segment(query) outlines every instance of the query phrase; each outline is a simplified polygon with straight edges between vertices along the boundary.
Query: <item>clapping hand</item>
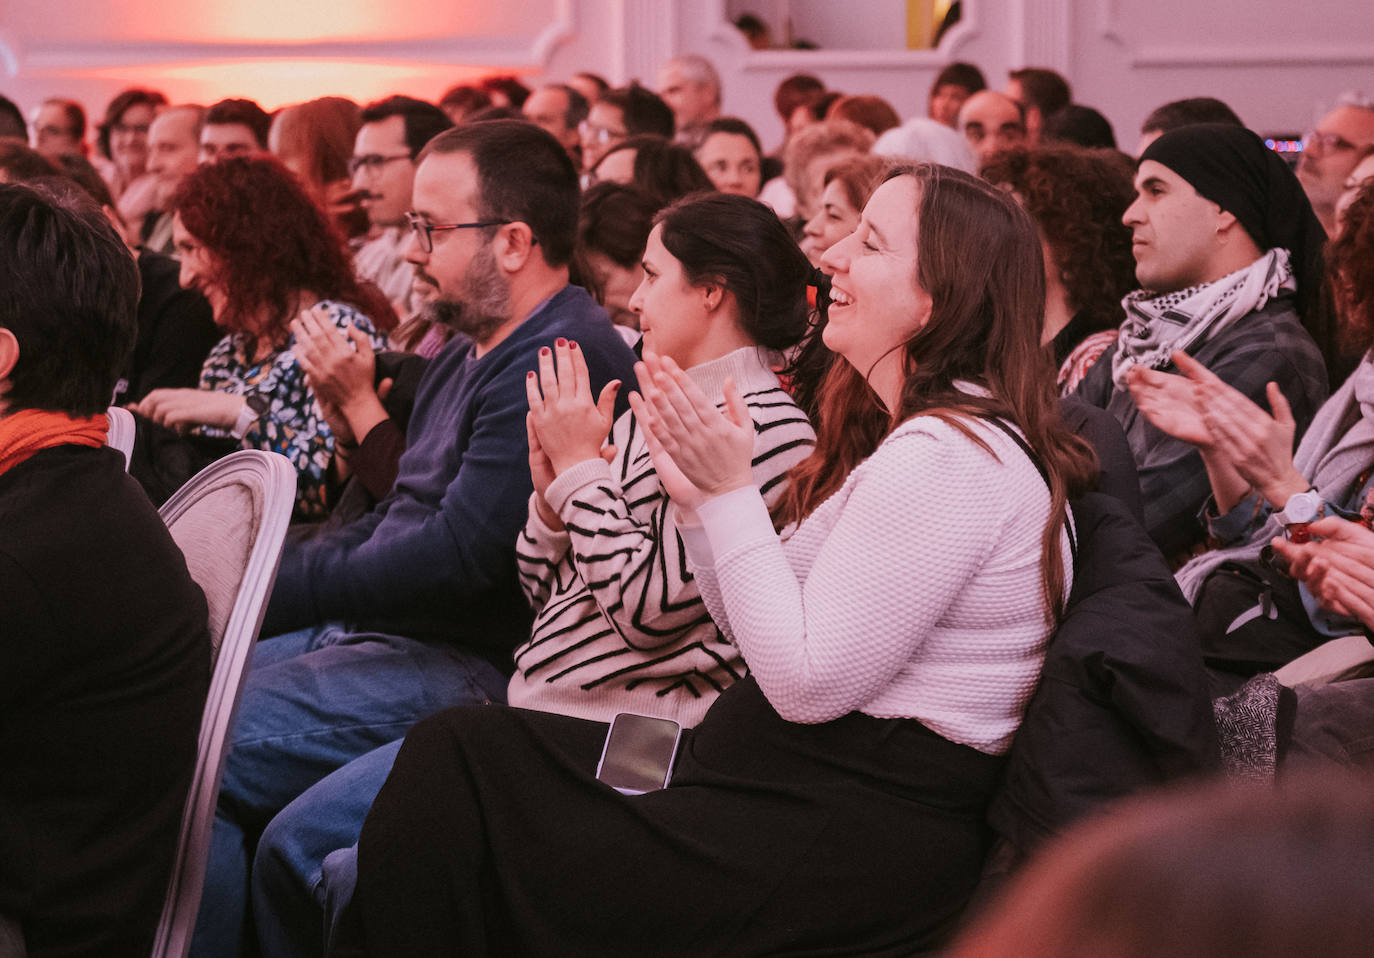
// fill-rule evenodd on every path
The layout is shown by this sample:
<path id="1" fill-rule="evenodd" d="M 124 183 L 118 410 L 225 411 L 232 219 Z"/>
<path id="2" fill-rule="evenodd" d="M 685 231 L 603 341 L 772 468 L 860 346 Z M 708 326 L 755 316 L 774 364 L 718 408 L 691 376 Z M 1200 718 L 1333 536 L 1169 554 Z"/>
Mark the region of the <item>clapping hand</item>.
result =
<path id="1" fill-rule="evenodd" d="M 1362 525 L 1336 517 L 1327 517 L 1310 524 L 1307 529 L 1312 538 L 1308 543 L 1295 544 L 1279 536 L 1271 544 L 1288 562 L 1290 575 L 1303 581 L 1325 607 L 1337 613 L 1357 618 L 1368 627 L 1374 628 L 1374 533 Z"/>
<path id="2" fill-rule="evenodd" d="M 350 327 L 346 333 L 335 327 L 324 307 L 317 306 L 301 312 L 291 325 L 294 336 L 293 354 L 303 370 L 321 413 L 337 440 L 348 445 L 357 444 L 375 424 L 388 417 L 381 400 L 390 385 L 390 379 L 374 389 L 375 355 L 367 335 L 355 327 Z"/>
<path id="3" fill-rule="evenodd" d="M 643 396 L 631 396 L 632 408 L 645 433 L 658 476 L 668 494 L 684 510 L 694 511 L 701 501 L 753 483 L 752 466 L 755 430 L 747 405 L 732 380 L 725 382 L 726 412 L 722 413 L 672 359 L 646 351 L 636 370 Z"/>

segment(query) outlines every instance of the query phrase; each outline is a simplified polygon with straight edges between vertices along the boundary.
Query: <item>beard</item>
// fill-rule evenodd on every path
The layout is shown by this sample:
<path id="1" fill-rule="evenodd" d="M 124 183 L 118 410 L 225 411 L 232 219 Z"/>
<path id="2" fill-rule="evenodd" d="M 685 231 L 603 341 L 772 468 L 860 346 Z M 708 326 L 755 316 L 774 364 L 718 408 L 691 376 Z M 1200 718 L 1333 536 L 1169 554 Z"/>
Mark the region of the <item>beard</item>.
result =
<path id="1" fill-rule="evenodd" d="M 465 335 L 481 345 L 510 319 L 510 290 L 496 263 L 490 244 L 486 244 L 471 260 L 456 297 L 442 293 L 427 305 L 426 312 L 429 319 Z"/>

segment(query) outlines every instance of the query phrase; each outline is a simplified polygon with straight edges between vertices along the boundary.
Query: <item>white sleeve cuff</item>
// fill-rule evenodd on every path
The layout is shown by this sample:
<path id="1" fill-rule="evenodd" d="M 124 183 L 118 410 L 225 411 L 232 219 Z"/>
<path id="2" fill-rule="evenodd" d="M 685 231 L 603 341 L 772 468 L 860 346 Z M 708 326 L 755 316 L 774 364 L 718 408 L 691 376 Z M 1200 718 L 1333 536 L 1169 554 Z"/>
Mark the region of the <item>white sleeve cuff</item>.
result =
<path id="1" fill-rule="evenodd" d="M 750 485 L 707 499 L 696 510 L 709 540 L 711 550 L 715 557 L 722 557 L 732 550 L 745 545 L 776 539 L 776 534 L 767 507 L 755 486 Z"/>

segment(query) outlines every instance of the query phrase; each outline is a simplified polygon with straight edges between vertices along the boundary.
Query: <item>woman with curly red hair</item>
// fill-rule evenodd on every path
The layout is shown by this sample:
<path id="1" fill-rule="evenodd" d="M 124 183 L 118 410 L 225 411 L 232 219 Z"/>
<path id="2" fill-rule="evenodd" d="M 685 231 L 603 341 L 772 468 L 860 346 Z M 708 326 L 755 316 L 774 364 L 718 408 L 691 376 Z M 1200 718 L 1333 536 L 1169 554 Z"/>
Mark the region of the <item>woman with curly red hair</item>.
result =
<path id="1" fill-rule="evenodd" d="M 1043 341 L 1053 347 L 1061 394 L 1071 394 L 1086 371 L 1111 344 L 1124 317 L 1122 298 L 1137 285 L 1130 230 L 1122 223 L 1122 215 L 1135 198 L 1133 163 L 1122 153 L 1107 149 L 1087 150 L 1073 146 L 1049 146 L 1032 150 L 1014 149 L 996 155 L 981 168 L 984 179 L 1011 192 L 1035 220 L 1043 243 L 1046 274 L 1046 302 Z"/>
<path id="2" fill-rule="evenodd" d="M 181 285 L 199 290 L 210 302 L 216 323 L 229 333 L 211 352 L 202 369 L 199 389 L 156 389 L 133 409 L 163 425 L 203 436 L 234 438 L 245 448 L 269 449 L 287 456 L 301 473 L 296 510 L 298 517 L 316 517 L 326 513 L 325 476 L 334 452 L 334 437 L 294 352 L 290 322 L 307 309 L 344 332 L 360 351 L 384 346 L 381 330 L 394 325 L 394 316 L 381 293 L 356 281 L 341 235 L 296 179 L 276 159 L 259 157 L 204 165 L 186 179 L 172 199 L 174 241 L 181 259 Z"/>

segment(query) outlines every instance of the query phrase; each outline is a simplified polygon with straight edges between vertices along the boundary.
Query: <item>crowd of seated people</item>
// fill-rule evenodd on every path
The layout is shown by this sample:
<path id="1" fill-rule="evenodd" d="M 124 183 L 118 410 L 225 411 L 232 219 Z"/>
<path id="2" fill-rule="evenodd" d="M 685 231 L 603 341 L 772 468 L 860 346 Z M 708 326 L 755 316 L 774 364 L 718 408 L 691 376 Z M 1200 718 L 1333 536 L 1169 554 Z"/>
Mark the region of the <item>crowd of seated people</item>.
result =
<path id="1" fill-rule="evenodd" d="M 1348 94 L 1318 123 L 1294 169 L 1221 101 L 1203 95 L 1160 105 L 1143 123 L 1137 156 L 1054 70 L 1019 68 L 997 89 L 975 64 L 947 64 L 916 109 L 798 73 L 773 98 L 786 134 L 770 153 L 749 123 L 725 113 L 721 75 L 701 56 L 665 62 L 652 88 L 582 73 L 532 88 L 505 74 L 455 86 L 433 102 L 399 93 L 364 104 L 329 96 L 270 112 L 238 96 L 205 106 L 130 87 L 89 123 L 81 102 L 46 98 L 30 118 L 0 97 L 0 603 L 0 865 L 0 955 L 147 955 L 165 888 L 205 685 L 205 604 L 153 510 L 199 469 L 238 448 L 280 452 L 298 471 L 296 508 L 230 737 L 192 955 L 927 954 L 1010 954 L 1034 936 L 1043 954 L 1240 954 L 1242 937 L 1198 915 L 1150 943 L 1132 897 L 1178 909 L 1209 890 L 1174 893 L 1145 848 L 1161 842 L 1191 868 L 1209 848 L 1219 895 L 1253 865 L 1229 815 L 1202 815 L 1195 798 L 1244 807 L 1221 780 L 1243 772 L 1276 797 L 1272 812 L 1248 818 L 1279 846 L 1303 816 L 1325 816 L 1357 861 L 1374 846 L 1354 825 L 1360 779 L 1306 777 L 1316 765 L 1374 767 L 1374 677 L 1286 689 L 1275 673 L 1330 640 L 1374 634 L 1374 102 Z M 678 725 L 667 784 L 621 792 L 598 776 L 613 721 L 627 712 Z M 1070 744 L 1131 741 L 1131 776 L 1046 815 L 1072 780 L 1015 793 L 1008 770 L 1125 767 Z M 1068 654 L 1101 725 L 1060 728 L 1054 691 Z M 128 407 L 138 426 L 128 475 L 104 444 L 107 406 Z M 1043 857 L 1000 859 L 1008 806 L 1048 842 Z M 1129 646 L 1169 622 L 1163 681 L 1142 680 Z M 1295 908 L 1237 909 L 1234 921 L 1298 922 Z M 1166 702 L 1204 720 L 1180 738 L 1160 712 Z M 1320 887 L 1283 875 L 1283 901 L 1313 899 Z M 1049 728 L 1059 737 L 1053 763 L 1036 751 Z M 1325 917 L 1332 955 L 1348 930 Z M 1107 817 L 1059 841 L 1089 811 Z"/>

